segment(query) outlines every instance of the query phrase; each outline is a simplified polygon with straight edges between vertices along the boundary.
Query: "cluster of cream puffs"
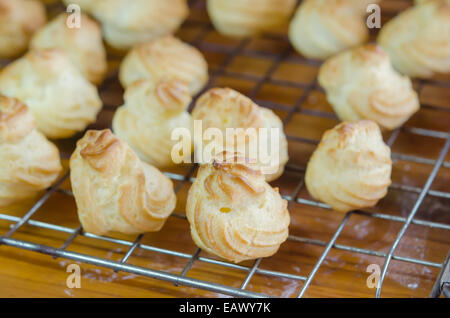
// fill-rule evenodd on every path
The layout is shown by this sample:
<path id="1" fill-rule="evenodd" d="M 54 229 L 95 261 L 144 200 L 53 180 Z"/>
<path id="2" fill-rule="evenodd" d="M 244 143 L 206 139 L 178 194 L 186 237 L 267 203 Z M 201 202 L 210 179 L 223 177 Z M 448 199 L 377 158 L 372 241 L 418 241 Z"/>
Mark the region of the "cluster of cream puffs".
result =
<path id="1" fill-rule="evenodd" d="M 225 135 L 228 128 L 276 129 L 279 133 L 275 141 L 269 136 L 261 142 L 264 147 L 275 142 L 275 151 L 252 162 L 237 150 L 255 147 L 262 141 L 251 137 L 219 145 L 210 140 L 194 141 L 181 156 L 187 160 L 197 148 L 220 146 L 221 151 L 214 154 L 209 161 L 201 162 L 196 178 L 188 194 L 186 210 L 193 240 L 203 250 L 235 262 L 273 255 L 287 238 L 290 219 L 286 200 L 267 183 L 281 177 L 288 159 L 288 144 L 281 121 L 271 110 L 261 107 L 249 98 L 230 88 L 211 88 L 198 97 L 191 114 L 188 108 L 195 96 L 201 93 L 208 82 L 208 65 L 200 51 L 172 35 L 188 16 L 187 0 L 71 0 L 64 3 L 79 5 L 83 12 L 80 27 L 69 27 L 70 14 L 63 13 L 47 23 L 44 5 L 38 0 L 0 0 L 0 58 L 12 58 L 25 54 L 0 70 L 0 207 L 35 195 L 54 183 L 62 169 L 58 150 L 47 138 L 56 139 L 72 137 L 94 123 L 102 105 L 96 86 L 103 82 L 108 69 L 104 40 L 111 49 L 127 52 L 120 66 L 118 77 L 125 90 L 124 103 L 115 113 L 111 130 L 89 130 L 78 142 L 70 160 L 71 182 L 80 221 L 86 231 L 100 235 L 116 232 L 131 234 L 159 231 L 175 208 L 176 197 L 171 180 L 159 170 L 175 165 L 171 154 L 177 141 L 172 140 L 173 129 L 182 128 L 194 135 L 194 120 L 200 120 L 204 129 L 213 128 Z M 365 24 L 366 6 L 375 0 L 306 0 L 296 9 L 297 0 L 207 0 L 207 10 L 218 32 L 234 37 L 251 36 L 289 27 L 289 37 L 295 49 L 308 58 L 327 59 L 319 71 L 319 82 L 326 92 L 328 100 L 343 123 L 326 132 L 307 166 L 305 180 L 310 195 L 343 212 L 375 206 L 386 194 L 390 183 L 392 163 L 389 148 L 383 141 L 381 129 L 394 129 L 404 124 L 420 107 L 418 97 L 408 76 L 430 77 L 437 73 L 450 72 L 450 0 L 424 0 L 384 25 L 377 44 L 365 44 L 369 35 Z"/>

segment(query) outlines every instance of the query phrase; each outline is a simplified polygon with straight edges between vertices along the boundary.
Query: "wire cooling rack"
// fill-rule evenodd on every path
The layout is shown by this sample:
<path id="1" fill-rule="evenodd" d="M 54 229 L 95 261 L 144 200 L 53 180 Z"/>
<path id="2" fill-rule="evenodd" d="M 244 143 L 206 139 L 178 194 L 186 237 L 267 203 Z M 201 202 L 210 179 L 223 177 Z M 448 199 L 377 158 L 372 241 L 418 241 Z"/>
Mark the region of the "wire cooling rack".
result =
<path id="1" fill-rule="evenodd" d="M 380 257 L 384 260 L 379 281 L 374 295 L 380 298 L 385 278 L 393 261 L 414 264 L 437 269 L 441 272 L 430 296 L 437 297 L 447 285 L 441 279 L 448 276 L 444 268 L 448 261 L 437 262 L 425 260 L 420 257 L 397 255 L 396 251 L 407 230 L 412 225 L 428 228 L 443 230 L 447 237 L 450 226 L 447 222 L 439 222 L 417 218 L 418 212 L 426 198 L 433 200 L 450 200 L 448 188 L 443 191 L 431 189 L 440 169 L 450 168 L 450 163 L 446 157 L 450 146 L 450 134 L 448 130 L 436 130 L 408 125 L 394 131 L 388 136 L 387 143 L 392 147 L 402 132 L 433 139 L 439 141 L 439 149 L 433 149 L 438 155 L 433 159 L 400 152 L 392 152 L 393 161 L 397 160 L 424 165 L 431 168 L 422 186 L 414 186 L 397 183 L 392 183 L 391 190 L 399 191 L 401 195 L 414 194 L 414 205 L 402 216 L 370 211 L 354 211 L 347 213 L 335 230 L 329 242 L 295 235 L 289 235 L 288 241 L 318 246 L 324 248 L 309 273 L 302 275 L 260 268 L 261 259 L 256 260 L 251 266 L 236 264 L 200 255 L 200 248 L 191 254 L 142 243 L 143 234 L 133 241 L 91 234 L 83 231 L 82 227 L 72 228 L 32 219 L 34 215 L 56 192 L 71 197 L 71 191 L 62 189 L 61 185 L 70 177 L 68 172 L 53 186 L 21 217 L 4 213 L 0 215 L 0 219 L 12 223 L 6 234 L 0 236 L 0 244 L 28 250 L 142 276 L 237 297 L 261 297 L 274 296 L 269 293 L 259 293 L 249 290 L 248 286 L 255 274 L 301 282 L 301 288 L 296 291 L 297 297 L 303 297 L 332 250 L 336 250 L 350 253 L 354 256 L 365 255 Z M 198 18 L 198 13 L 184 24 L 183 29 L 195 28 L 198 32 L 188 41 L 204 52 L 224 55 L 223 61 L 211 69 L 209 87 L 216 85 L 216 81 L 221 75 L 251 81 L 254 85 L 247 95 L 263 106 L 286 113 L 283 119 L 286 128 L 299 113 L 320 119 L 337 118 L 331 113 L 305 107 L 313 92 L 321 91 L 314 76 L 309 83 L 293 82 L 273 76 L 282 64 L 287 62 L 317 69 L 322 62 L 306 59 L 295 53 L 287 43 L 286 35 L 266 34 L 261 37 L 279 43 L 284 49 L 276 53 L 255 51 L 250 48 L 251 39 L 244 39 L 226 44 L 211 43 L 205 40 L 214 30 L 208 19 Z M 338 243 L 338 239 L 352 216 L 384 220 L 400 224 L 400 230 L 396 231 L 395 238 L 387 252 L 364 248 Z M 138 248 L 154 253 L 159 253 L 185 259 L 187 264 L 179 274 L 133 265 L 126 263 Z M 206 280 L 188 277 L 191 267 L 198 262 L 212 264 L 227 269 L 242 271 L 246 276 L 239 287 L 233 287 Z M 74 252 L 67 249 L 78 236 L 115 243 L 128 249 L 120 261 Z M 69 234 L 69 238 L 58 248 L 17 239 L 12 237 L 25 223 L 29 226 Z M 258 95 L 266 84 L 303 90 L 301 96 L 288 108 L 282 103 L 258 99 Z M 263 74 L 257 75 L 233 71 L 229 68 L 240 56 L 262 59 L 269 65 Z M 294 187 L 293 194 L 283 196 L 291 205 L 329 209 L 327 205 L 299 196 L 300 192 L 305 189 L 303 177 Z M 445 90 L 450 90 L 450 80 L 416 80 L 416 87 L 420 94 L 424 86 L 438 87 Z M 179 191 L 182 185 L 194 182 L 194 167 L 185 174 L 167 173 L 170 178 L 179 182 L 175 190 Z M 289 143 L 301 143 L 315 146 L 320 140 L 288 133 Z M 422 104 L 422 109 L 432 109 L 435 114 L 448 116 L 450 107 Z M 107 90 L 112 83 L 117 81 L 117 71 L 112 71 L 100 88 L 100 92 Z M 190 1 L 190 6 L 204 17 L 204 0 Z M 290 162 L 285 170 L 303 173 L 306 167 Z M 383 13 L 383 18 L 387 19 L 396 14 L 396 10 Z M 56 11 L 64 9 L 59 4 L 49 6 L 50 10 Z M 175 213 L 171 217 L 186 220 L 185 214 Z M 104 109 L 114 110 L 118 106 L 105 103 Z M 120 57 L 111 54 L 109 60 L 120 62 Z M 62 152 L 62 157 L 67 159 L 71 154 Z M 408 0 L 396 0 L 400 3 Z M 444 209 L 450 213 L 448 206 Z"/>

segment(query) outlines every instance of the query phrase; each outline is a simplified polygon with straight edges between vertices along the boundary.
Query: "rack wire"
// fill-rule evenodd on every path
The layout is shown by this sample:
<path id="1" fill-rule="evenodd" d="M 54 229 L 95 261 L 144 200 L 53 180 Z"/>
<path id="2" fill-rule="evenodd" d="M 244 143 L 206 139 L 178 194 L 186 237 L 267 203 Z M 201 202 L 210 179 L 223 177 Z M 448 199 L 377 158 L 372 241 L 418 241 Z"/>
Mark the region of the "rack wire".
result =
<path id="1" fill-rule="evenodd" d="M 384 258 L 384 263 L 375 296 L 380 297 L 386 275 L 393 260 L 436 268 L 443 271 L 448 261 L 434 262 L 412 257 L 396 255 L 396 250 L 407 229 L 413 224 L 419 226 L 450 231 L 450 224 L 419 219 L 416 216 L 426 197 L 438 199 L 450 199 L 450 192 L 430 189 L 440 168 L 450 168 L 450 162 L 445 160 L 450 146 L 450 133 L 410 126 L 396 129 L 390 136 L 387 142 L 392 147 L 402 130 L 412 134 L 441 140 L 443 145 L 436 160 L 399 153 L 392 153 L 392 159 L 428 165 L 432 168 L 423 187 L 408 186 L 394 183 L 391 188 L 399 191 L 418 195 L 414 205 L 406 217 L 363 211 L 351 211 L 346 214 L 329 241 L 325 241 L 292 235 L 288 236 L 289 241 L 325 247 L 308 275 L 299 275 L 260 268 L 261 259 L 257 259 L 251 267 L 207 257 L 200 256 L 200 248 L 191 254 L 158 247 L 142 243 L 143 235 L 139 235 L 136 240 L 132 241 L 97 235 L 83 231 L 82 227 L 72 228 L 31 219 L 33 215 L 57 192 L 67 196 L 74 196 L 70 191 L 62 189 L 61 185 L 69 178 L 69 172 L 64 175 L 21 217 L 0 213 L 0 219 L 13 223 L 8 232 L 0 237 L 1 244 L 103 267 L 116 271 L 125 272 L 196 288 L 237 297 L 269 297 L 273 295 L 253 292 L 247 289 L 250 282 L 255 274 L 298 281 L 303 283 L 301 289 L 297 291 L 297 297 L 303 297 L 332 249 L 353 253 L 357 255 L 368 255 Z M 190 43 L 204 51 L 221 53 L 227 55 L 221 64 L 210 73 L 210 81 L 205 90 L 211 87 L 219 76 L 226 76 L 253 81 L 255 85 L 248 95 L 259 104 L 277 110 L 286 111 L 287 115 L 283 121 L 286 126 L 296 114 L 305 114 L 322 118 L 335 118 L 335 116 L 318 110 L 307 109 L 303 107 L 312 92 L 321 90 L 316 79 L 306 84 L 274 79 L 273 75 L 284 61 L 317 67 L 321 65 L 319 61 L 309 60 L 294 54 L 290 46 L 278 53 L 259 52 L 248 49 L 250 39 L 244 39 L 230 46 L 205 42 L 204 40 L 214 29 L 209 22 L 190 18 L 184 25 L 201 27 L 201 31 Z M 402 225 L 388 253 L 336 243 L 348 221 L 354 215 L 396 222 Z M 202 262 L 245 272 L 246 276 L 239 288 L 232 287 L 204 280 L 186 277 L 195 262 Z M 152 252 L 173 256 L 188 260 L 185 266 L 179 274 L 128 264 L 127 261 L 137 248 Z M 128 249 L 122 259 L 118 261 L 70 251 L 67 249 L 75 239 L 80 236 L 118 244 Z M 70 234 L 69 238 L 58 248 L 12 238 L 14 234 L 24 225 Z M 303 92 L 292 107 L 287 109 L 285 105 L 256 99 L 263 86 L 269 83 L 284 87 L 302 88 Z M 270 66 L 262 76 L 235 73 L 228 70 L 228 66 L 240 55 L 262 58 L 270 62 Z M 292 195 L 283 195 L 290 205 L 294 204 L 329 209 L 325 204 L 300 197 L 299 193 L 304 187 L 303 177 L 295 187 Z M 166 173 L 170 178 L 179 182 L 176 192 L 185 184 L 193 182 L 194 167 L 185 174 Z M 417 80 L 418 92 L 425 85 L 434 85 L 450 89 L 450 81 L 432 80 Z M 320 141 L 312 139 L 288 134 L 288 141 L 315 145 Z M 101 86 L 100 91 L 104 90 L 113 82 L 117 80 L 117 72 L 112 72 Z M 286 37 L 278 34 L 266 34 L 262 36 L 286 44 Z M 289 163 L 286 171 L 304 172 L 306 167 Z M 422 104 L 422 108 L 435 110 L 439 112 L 449 112 L 448 108 Z M 190 6 L 204 9 L 204 0 L 192 0 Z M 437 281 L 432 296 L 438 296 L 444 285 Z M 185 214 L 173 213 L 172 217 L 186 220 Z M 105 105 L 105 109 L 116 109 L 115 105 Z M 62 158 L 68 158 L 71 153 L 62 153 Z M 61 5 L 53 5 L 54 9 L 61 10 Z"/>

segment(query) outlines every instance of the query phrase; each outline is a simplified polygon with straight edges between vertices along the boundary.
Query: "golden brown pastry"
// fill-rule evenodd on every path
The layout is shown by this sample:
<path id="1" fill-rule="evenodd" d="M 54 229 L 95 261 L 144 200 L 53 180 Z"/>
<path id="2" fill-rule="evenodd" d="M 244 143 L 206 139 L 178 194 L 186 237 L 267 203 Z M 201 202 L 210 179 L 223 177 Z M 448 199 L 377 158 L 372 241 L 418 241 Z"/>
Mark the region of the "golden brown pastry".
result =
<path id="1" fill-rule="evenodd" d="M 78 210 L 78 215 L 84 230 L 93 234 L 102 235 L 112 232 L 118 232 L 126 234 L 135 234 L 155 231 L 159 231 L 175 207 L 176 199 L 171 180 L 154 167 L 140 161 L 138 157 L 128 145 L 113 135 L 110 130 L 97 131 L 89 130 L 82 139 L 77 142 L 77 146 L 70 160 L 72 190 L 74 194 Z"/>
<path id="2" fill-rule="evenodd" d="M 326 61 L 319 70 L 319 82 L 326 92 L 328 100 L 342 121 L 354 121 L 360 119 L 369 119 L 375 121 L 382 127 L 388 129 L 394 129 L 404 124 L 413 114 L 419 110 L 420 106 L 417 94 L 413 89 L 411 81 L 408 77 L 400 75 L 393 69 L 389 57 L 381 47 L 372 44 L 368 44 L 340 53 Z"/>
<path id="3" fill-rule="evenodd" d="M 0 0 L 0 58 L 12 58 L 21 54 L 27 50 L 29 41 L 35 31 L 45 24 L 46 20 L 46 14 L 44 5 L 39 0 Z"/>
<path id="4" fill-rule="evenodd" d="M 125 93 L 125 104 L 117 110 L 113 119 L 113 129 L 115 134 L 130 145 L 135 151 L 141 159 L 157 167 L 167 167 L 175 164 L 172 157 L 172 151 L 175 145 L 179 142 L 171 139 L 172 133 L 175 129 L 186 128 L 190 133 L 192 130 L 192 120 L 187 108 L 191 102 L 191 98 L 187 86 L 178 81 L 161 81 L 156 84 L 148 80 L 139 80 L 128 87 Z M 189 147 L 189 151 L 182 156 L 184 163 L 191 157 L 192 147 Z"/>
<path id="5" fill-rule="evenodd" d="M 283 124 L 276 114 L 272 111 L 266 108 L 261 107 L 245 96 L 236 91 L 229 88 L 214 88 L 206 92 L 198 99 L 192 114 L 194 120 L 201 120 L 203 132 L 210 128 L 219 129 L 222 133 L 224 141 L 213 138 L 209 140 L 202 139 L 202 154 L 206 152 L 207 147 L 213 147 L 212 142 L 216 147 L 211 151 L 211 158 L 225 150 L 232 153 L 237 152 L 242 153 L 246 153 L 246 157 L 255 161 L 265 176 L 267 181 L 272 181 L 278 178 L 284 172 L 284 167 L 288 160 L 287 141 L 286 137 L 283 131 Z M 227 128 L 242 129 L 236 132 L 237 138 L 226 138 Z M 253 157 L 250 152 L 252 148 L 258 150 Z M 267 131 L 266 135 L 259 134 L 261 127 L 263 131 Z M 256 132 L 255 136 L 248 130 L 253 128 Z M 208 158 L 203 158 L 203 162 L 209 162 Z M 197 149 L 200 145 L 199 142 L 195 141 Z"/>
<path id="6" fill-rule="evenodd" d="M 237 37 L 250 36 L 255 35 L 264 31 L 275 31 L 279 30 L 283 27 L 288 25 L 289 19 L 296 5 L 297 0 L 207 0 L 207 7 L 209 15 L 214 25 L 219 32 L 229 36 Z"/>
<path id="7" fill-rule="evenodd" d="M 101 22 L 105 39 L 108 44 L 117 49 L 122 50 L 126 50 L 140 43 L 144 43 L 148 41 L 165 35 L 174 33 L 179 27 L 188 15 L 189 11 L 186 0 L 94 0 L 96 1 L 88 0 L 63 0 L 68 5 L 73 3 L 79 5 L 83 11 L 89 13 Z"/>
<path id="8" fill-rule="evenodd" d="M 195 48 L 172 36 L 166 36 L 137 46 L 130 51 L 121 64 L 119 74 L 119 78 L 122 85 L 126 88 L 134 82 L 141 79 L 149 79 L 156 83 L 162 80 L 178 80 L 184 82 L 188 87 L 191 94 L 194 95 L 200 91 L 208 81 L 208 66 L 206 61 L 200 52 Z"/>
<path id="9" fill-rule="evenodd" d="M 56 179 L 62 169 L 58 149 L 39 132 L 36 130 L 36 126 L 33 118 L 26 105 L 16 99 L 0 95 L 0 206 L 6 206 L 23 199 L 34 197 L 37 193 L 49 187 Z"/>
<path id="10" fill-rule="evenodd" d="M 191 229 L 191 235 L 195 243 L 203 250 L 228 260 L 236 262 L 270 256 L 276 253 L 280 245 L 288 238 L 288 227 L 290 223 L 290 217 L 287 208 L 287 201 L 282 199 L 277 188 L 272 188 L 265 180 L 263 175 L 244 164 L 236 164 L 237 160 L 228 156 L 216 158 L 211 164 L 202 165 L 199 169 L 196 179 L 189 191 L 187 200 L 186 213 Z"/>
<path id="11" fill-rule="evenodd" d="M 450 73 L 450 0 L 435 0 L 433 1 L 425 1 L 401 13 L 382 27 L 378 39 L 378 43 L 386 50 L 390 57 L 395 68 L 404 74 L 413 77 L 429 78 L 438 73 Z"/>
<path id="12" fill-rule="evenodd" d="M 375 122 L 366 120 L 352 122 L 344 122 L 324 134 L 318 147 L 313 154 L 307 166 L 305 180 L 308 191 L 315 198 L 331 206 L 334 210 L 343 212 L 375 206 L 379 200 L 386 195 L 388 186 L 392 183 L 390 178 L 392 163 L 390 156 L 390 149 L 383 141 L 380 130 Z"/>
<path id="13" fill-rule="evenodd" d="M 369 34 L 365 19 L 367 5 L 379 2 L 379 0 L 304 0 L 299 7 L 290 26 L 289 37 L 292 44 L 298 52 L 308 58 L 325 59 L 343 50 L 362 44 L 368 40 Z"/>
<path id="14" fill-rule="evenodd" d="M 67 53 L 73 63 L 89 81 L 95 84 L 100 84 L 103 80 L 107 70 L 106 52 L 102 40 L 102 33 L 99 25 L 85 14 L 81 15 L 80 22 L 80 28 L 75 27 L 69 28 L 67 24 L 69 16 L 67 13 L 62 13 L 35 34 L 30 44 L 31 49 L 45 49 L 54 48 L 59 49 Z"/>
<path id="15" fill-rule="evenodd" d="M 31 51 L 21 58 L 8 65 L 0 73 L 0 92 L 5 95 L 17 98 L 27 104 L 36 120 L 39 130 L 51 138 L 64 138 L 71 137 L 76 133 L 84 130 L 88 125 L 96 120 L 96 116 L 102 106 L 96 87 L 91 84 L 70 61 L 69 57 L 64 52 L 54 49 Z"/>

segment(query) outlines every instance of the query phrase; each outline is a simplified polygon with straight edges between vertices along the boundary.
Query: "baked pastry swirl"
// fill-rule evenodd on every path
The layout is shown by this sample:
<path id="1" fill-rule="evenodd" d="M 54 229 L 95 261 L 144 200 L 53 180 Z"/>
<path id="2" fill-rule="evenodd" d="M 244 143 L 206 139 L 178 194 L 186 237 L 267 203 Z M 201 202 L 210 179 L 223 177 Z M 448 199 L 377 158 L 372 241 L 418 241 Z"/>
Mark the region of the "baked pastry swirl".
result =
<path id="1" fill-rule="evenodd" d="M 0 58 L 12 58 L 21 54 L 27 50 L 30 39 L 35 31 L 45 24 L 46 20 L 46 14 L 44 4 L 37 0 L 0 0 Z"/>
<path id="2" fill-rule="evenodd" d="M 49 187 L 56 179 L 62 169 L 58 149 L 39 132 L 36 130 L 36 126 L 33 118 L 26 105 L 16 99 L 0 95 L 0 206 L 6 206 L 20 200 L 33 197 L 39 192 Z"/>
<path id="3" fill-rule="evenodd" d="M 298 52 L 308 58 L 325 59 L 343 50 L 362 44 L 368 40 L 369 34 L 364 18 L 366 14 L 367 5 L 379 2 L 379 0 L 304 0 L 299 7 L 290 25 L 289 37 L 292 44 Z"/>
<path id="4" fill-rule="evenodd" d="M 250 36 L 255 35 L 264 31 L 276 31 L 288 25 L 289 19 L 292 14 L 297 2 L 296 0 L 207 0 L 207 7 L 209 15 L 214 25 L 219 32 L 229 36 L 237 37 Z"/>
<path id="5" fill-rule="evenodd" d="M 121 50 L 127 50 L 137 44 L 146 42 L 159 37 L 174 33 L 179 27 L 188 15 L 189 10 L 186 0 L 96 0 L 63 0 L 68 5 L 73 3 L 80 5 L 81 9 L 95 17 L 102 24 L 103 32 L 106 42 L 114 48 Z"/>
<path id="6" fill-rule="evenodd" d="M 132 49 L 125 58 L 120 66 L 119 77 L 121 84 L 126 88 L 136 80 L 147 79 L 154 81 L 156 83 L 162 80 L 178 80 L 184 82 L 188 87 L 191 94 L 194 95 L 199 92 L 208 81 L 208 66 L 206 61 L 200 52 L 195 48 L 172 36 L 165 36 L 144 44 L 139 45 Z"/>
<path id="7" fill-rule="evenodd" d="M 174 165 L 172 154 L 172 150 L 178 141 L 170 139 L 175 128 L 176 129 L 186 128 L 190 133 L 192 130 L 192 119 L 187 109 L 191 101 L 191 97 L 187 87 L 184 83 L 177 81 L 162 81 L 156 84 L 148 80 L 141 80 L 135 82 L 126 89 L 125 96 L 125 104 L 116 111 L 113 120 L 113 129 L 115 134 L 120 138 L 128 143 L 135 151 L 141 159 L 157 167 L 166 167 Z M 182 154 L 181 161 L 186 162 L 191 156 L 192 147 L 189 147 L 189 151 Z"/>
<path id="8" fill-rule="evenodd" d="M 307 166 L 305 180 L 308 191 L 315 198 L 331 206 L 334 210 L 343 212 L 375 206 L 378 201 L 386 195 L 388 186 L 392 183 L 390 178 L 392 163 L 390 156 L 390 149 L 383 141 L 380 130 L 375 122 L 366 120 L 352 122 L 344 122 L 325 133 L 318 147 L 313 154 Z"/>
<path id="9" fill-rule="evenodd" d="M 420 106 L 417 94 L 413 89 L 411 81 L 408 77 L 400 75 L 392 67 L 389 57 L 381 47 L 372 44 L 368 44 L 340 53 L 326 61 L 319 70 L 319 82 L 326 92 L 328 100 L 342 121 L 354 121 L 360 119 L 369 119 L 375 121 L 382 127 L 388 129 L 394 129 L 404 124 L 413 114 L 419 110 Z"/>
<path id="10" fill-rule="evenodd" d="M 199 169 L 196 179 L 189 191 L 187 200 L 186 211 L 191 230 L 191 235 L 195 243 L 203 250 L 228 260 L 235 262 L 270 256 L 276 253 L 280 245 L 288 238 L 288 227 L 290 223 L 290 217 L 287 208 L 287 201 L 282 199 L 277 188 L 272 188 L 265 180 L 263 175 L 244 164 L 239 164 L 227 155 L 215 159 L 212 163 L 203 165 Z"/>
<path id="11" fill-rule="evenodd" d="M 38 129 L 50 138 L 67 138 L 85 129 L 87 125 L 95 121 L 96 117 L 102 106 L 96 87 L 87 81 L 75 66 L 71 63 L 69 58 L 64 52 L 54 49 L 31 51 L 21 58 L 8 65 L 0 73 L 0 92 L 5 95 L 17 98 L 27 104 L 36 120 Z"/>
<path id="12" fill-rule="evenodd" d="M 378 43 L 386 50 L 390 57 L 395 68 L 404 74 L 413 77 L 428 78 L 439 73 L 450 73 L 450 0 L 435 0 L 433 1 L 425 1 L 401 13 L 386 24 L 381 30 L 378 39 Z"/>
<path id="13" fill-rule="evenodd" d="M 77 142 L 77 146 L 70 160 L 72 190 L 74 194 L 78 210 L 78 215 L 84 230 L 97 235 L 102 235 L 112 232 L 118 232 L 126 234 L 134 234 L 155 231 L 159 231 L 175 207 L 176 199 L 171 180 L 154 167 L 142 162 L 128 145 L 113 135 L 110 130 L 97 131 L 91 130 L 86 132 L 85 136 Z"/>
<path id="14" fill-rule="evenodd" d="M 222 140 L 214 138 L 202 138 L 201 145 L 199 141 L 194 140 L 195 146 L 202 149 L 203 163 L 209 162 L 211 158 L 225 150 L 232 153 L 238 152 L 243 154 L 254 162 L 264 174 L 267 181 L 272 181 L 278 178 L 284 171 L 284 167 L 288 160 L 287 140 L 283 130 L 283 124 L 276 114 L 269 109 L 261 107 L 245 96 L 236 91 L 229 88 L 214 88 L 203 94 L 197 101 L 192 113 L 193 119 L 201 121 L 203 131 L 210 129 L 219 129 L 223 136 Z M 236 129 L 232 138 L 226 132 L 230 129 Z M 212 149 L 212 153 L 206 153 L 208 148 Z M 251 149 L 257 150 L 254 154 L 250 153 Z M 255 134 L 251 133 L 253 128 Z"/>
<path id="15" fill-rule="evenodd" d="M 31 49 L 50 49 L 52 48 L 59 49 L 67 53 L 73 63 L 89 81 L 95 84 L 100 84 L 103 80 L 107 70 L 106 52 L 102 40 L 102 34 L 100 26 L 94 21 L 86 15 L 82 14 L 80 18 L 80 28 L 75 27 L 71 28 L 67 26 L 67 22 L 70 16 L 66 13 L 62 13 L 35 34 L 32 39 L 30 45 Z"/>

